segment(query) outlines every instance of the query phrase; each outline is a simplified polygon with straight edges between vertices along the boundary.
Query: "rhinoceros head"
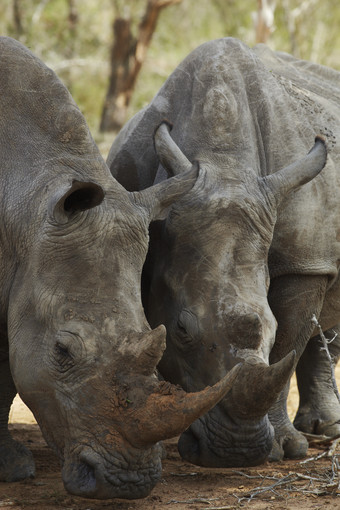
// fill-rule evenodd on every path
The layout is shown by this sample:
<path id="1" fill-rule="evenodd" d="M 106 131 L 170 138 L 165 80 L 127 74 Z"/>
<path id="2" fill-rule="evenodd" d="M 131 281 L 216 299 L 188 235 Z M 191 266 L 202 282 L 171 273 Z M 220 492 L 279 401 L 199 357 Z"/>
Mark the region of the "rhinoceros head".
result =
<path id="1" fill-rule="evenodd" d="M 1 276 L 2 324 L 7 324 L 11 370 L 18 392 L 34 413 L 46 439 L 62 460 L 62 470 L 65 487 L 74 494 L 99 498 L 117 497 L 134 498 L 145 496 L 160 477 L 160 440 L 178 434 L 224 395 L 236 373 L 213 388 L 191 395 L 165 382 L 159 383 L 153 372 L 165 348 L 165 328 L 161 326 L 152 331 L 146 321 L 140 297 L 141 273 L 148 246 L 148 226 L 153 216 L 192 186 L 196 178 L 196 171 L 141 193 L 128 193 L 113 179 L 90 135 L 84 119 L 65 88 L 51 71 L 19 43 L 4 37 L 1 43 L 0 105 L 2 114 L 1 147 L 2 158 L 1 225 Z"/>
<path id="2" fill-rule="evenodd" d="M 264 460 L 271 450 L 273 433 L 266 414 L 287 381 L 294 367 L 294 351 L 275 365 L 268 366 L 269 354 L 275 339 L 276 321 L 267 301 L 269 278 L 267 258 L 273 235 L 278 205 L 286 194 L 314 177 L 323 168 L 326 158 L 325 144 L 321 139 L 317 139 L 314 149 L 301 161 L 266 177 L 260 177 L 248 160 L 243 161 L 231 150 L 224 153 L 221 159 L 213 151 L 208 159 L 199 162 L 199 176 L 192 190 L 169 210 L 165 220 L 152 224 L 150 253 L 146 268 L 151 277 L 147 306 L 147 316 L 153 326 L 163 322 L 167 329 L 167 347 L 160 364 L 160 372 L 172 382 L 180 384 L 188 391 L 197 390 L 217 380 L 226 373 L 241 359 L 245 362 L 231 392 L 209 413 L 198 420 L 180 437 L 179 448 L 181 455 L 191 462 L 207 466 L 232 466 L 256 464 Z M 192 166 L 170 136 L 169 127 L 165 122 L 156 130 L 155 147 L 162 165 L 172 175 L 179 175 Z"/>

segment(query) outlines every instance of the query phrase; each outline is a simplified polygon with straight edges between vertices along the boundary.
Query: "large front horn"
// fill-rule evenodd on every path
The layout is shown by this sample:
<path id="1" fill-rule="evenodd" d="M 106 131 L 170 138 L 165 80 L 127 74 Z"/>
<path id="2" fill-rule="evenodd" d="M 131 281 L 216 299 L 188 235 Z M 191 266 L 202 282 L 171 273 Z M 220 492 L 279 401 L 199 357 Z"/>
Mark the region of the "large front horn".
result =
<path id="1" fill-rule="evenodd" d="M 263 178 L 264 181 L 272 191 L 278 202 L 280 202 L 283 197 L 291 191 L 299 187 L 308 182 L 318 175 L 325 166 L 327 159 L 327 148 L 325 139 L 318 135 L 315 139 L 315 144 L 308 154 L 305 157 L 282 169 L 273 174 L 267 176 Z"/>
<path id="2" fill-rule="evenodd" d="M 233 387 L 227 400 L 227 407 L 231 409 L 235 416 L 246 419 L 258 419 L 264 417 L 274 403 L 294 371 L 296 354 L 295 351 L 291 351 L 288 355 L 278 362 L 272 365 L 267 365 L 263 362 L 250 363 L 246 361 L 242 366 L 239 376 Z"/>
<path id="3" fill-rule="evenodd" d="M 213 386 L 196 393 L 187 393 L 179 387 L 165 381 L 157 384 L 152 393 L 148 395 L 144 405 L 138 408 L 126 409 L 126 417 L 124 430 L 124 434 L 135 447 L 144 447 L 149 446 L 158 442 L 178 435 L 188 428 L 192 422 L 207 412 L 219 402 L 228 392 L 231 388 L 241 368 L 241 364 L 238 364 L 220 381 Z"/>

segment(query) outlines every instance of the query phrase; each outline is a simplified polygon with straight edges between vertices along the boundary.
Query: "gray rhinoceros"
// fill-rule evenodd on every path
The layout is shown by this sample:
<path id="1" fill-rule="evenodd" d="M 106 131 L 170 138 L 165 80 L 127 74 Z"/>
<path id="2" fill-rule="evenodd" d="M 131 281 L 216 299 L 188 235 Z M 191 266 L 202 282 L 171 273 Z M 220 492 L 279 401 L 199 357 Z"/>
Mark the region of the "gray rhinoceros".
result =
<path id="1" fill-rule="evenodd" d="M 197 390 L 225 375 L 241 358 L 245 362 L 231 392 L 210 412 L 195 422 L 180 438 L 179 451 L 186 460 L 206 466 L 239 466 L 260 463 L 271 453 L 271 459 L 304 456 L 308 445 L 304 437 L 289 421 L 286 410 L 287 382 L 306 346 L 297 371 L 301 396 L 300 408 L 295 423 L 297 427 L 309 432 L 332 434 L 340 432 L 340 408 L 329 382 L 330 369 L 319 346 L 311 319 L 315 313 L 326 330 L 336 325 L 340 317 L 340 298 L 338 272 L 340 256 L 340 176 L 338 139 L 340 135 L 340 73 L 274 52 L 261 45 L 252 50 L 236 39 L 226 38 L 204 44 L 191 53 L 170 76 L 152 102 L 125 126 L 113 144 L 107 161 L 113 174 L 129 190 L 139 190 L 196 166 L 200 175 L 191 191 L 169 209 L 163 220 L 152 223 L 149 254 L 145 268 L 143 291 L 147 318 L 153 327 L 163 322 L 167 329 L 167 348 L 159 366 L 163 376 L 189 390 Z M 339 353 L 339 341 L 335 339 L 330 348 L 337 359 Z M 328 142 L 329 156 L 325 169 L 326 155 L 325 138 Z"/>
<path id="2" fill-rule="evenodd" d="M 85 120 L 66 89 L 53 72 L 21 44 L 9 38 L 0 38 L 0 91 L 1 201 L 0 248 L 1 252 L 0 429 L 0 481 L 13 481 L 34 475 L 34 461 L 29 451 L 10 437 L 7 425 L 9 407 L 17 390 L 33 412 L 47 441 L 61 458 L 64 486 L 72 493 L 86 497 L 105 498 L 136 498 L 146 496 L 161 475 L 161 448 L 158 441 L 184 431 L 191 422 L 214 405 L 224 395 L 236 374 L 212 388 L 190 395 L 166 382 L 159 383 L 153 371 L 165 348 L 165 328 L 161 326 L 151 331 L 144 314 L 140 293 L 141 272 L 148 246 L 148 225 L 155 214 L 193 186 L 196 178 L 196 171 L 141 193 L 128 193 L 112 176 L 89 133 Z"/>

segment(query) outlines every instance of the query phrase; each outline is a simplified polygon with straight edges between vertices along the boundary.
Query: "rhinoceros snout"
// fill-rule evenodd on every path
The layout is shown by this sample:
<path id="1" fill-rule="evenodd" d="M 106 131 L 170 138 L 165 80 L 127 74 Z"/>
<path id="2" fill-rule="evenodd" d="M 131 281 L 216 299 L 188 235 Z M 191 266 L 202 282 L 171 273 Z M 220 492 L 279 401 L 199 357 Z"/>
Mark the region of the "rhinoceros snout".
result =
<path id="1" fill-rule="evenodd" d="M 134 468 L 130 470 L 116 467 L 113 463 L 108 462 L 92 451 L 85 449 L 76 460 L 69 460 L 64 463 L 62 474 L 65 489 L 72 494 L 86 498 L 105 499 L 117 498 L 130 499 L 137 499 L 145 497 L 149 494 L 160 478 L 161 472 L 161 464 L 159 459 L 154 464 L 138 470 Z"/>
<path id="2" fill-rule="evenodd" d="M 239 421 L 236 423 L 225 415 L 223 424 L 217 420 L 218 416 L 218 411 L 215 407 L 215 417 L 213 412 L 209 413 L 202 418 L 193 423 L 180 437 L 178 444 L 178 450 L 183 459 L 194 464 L 206 467 L 212 467 L 216 468 L 227 467 L 241 467 L 258 465 L 266 460 L 271 450 L 273 442 L 274 434 L 273 428 L 266 417 L 257 422 L 247 421 Z"/>

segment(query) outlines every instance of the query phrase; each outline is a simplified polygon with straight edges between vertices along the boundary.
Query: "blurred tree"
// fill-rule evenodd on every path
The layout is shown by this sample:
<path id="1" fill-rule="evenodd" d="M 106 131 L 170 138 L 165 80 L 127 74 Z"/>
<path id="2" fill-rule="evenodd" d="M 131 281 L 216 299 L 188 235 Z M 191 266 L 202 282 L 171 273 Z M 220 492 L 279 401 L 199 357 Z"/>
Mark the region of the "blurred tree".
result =
<path id="1" fill-rule="evenodd" d="M 137 36 L 133 36 L 131 17 L 123 17 L 120 15 L 116 17 L 113 23 L 113 42 L 110 61 L 111 67 L 108 90 L 102 113 L 100 125 L 100 131 L 104 132 L 111 131 L 116 131 L 120 129 L 126 120 L 127 111 L 139 72 L 145 60 L 147 51 L 154 33 L 161 10 L 168 6 L 180 3 L 183 0 L 148 0 L 146 5 L 144 14 L 137 30 Z M 119 11 L 118 1 L 115 8 Z"/>
<path id="2" fill-rule="evenodd" d="M 297 4 L 290 1 L 292 0 L 282 0 L 282 6 L 284 10 L 285 18 L 291 46 L 289 52 L 301 59 L 301 51 L 302 47 L 300 39 L 300 34 L 303 29 L 301 25 L 306 24 L 305 16 L 313 19 L 314 17 L 314 9 L 316 6 L 319 13 L 318 0 L 305 0 Z M 310 41 L 311 45 L 311 53 L 313 52 L 312 49 L 314 47 L 319 34 L 318 29 L 320 19 L 314 19 L 312 32 L 314 38 Z"/>
<path id="3" fill-rule="evenodd" d="M 254 15 L 254 20 L 256 36 L 255 37 L 256 43 L 266 43 L 270 36 L 270 35 L 274 28 L 274 15 L 276 4 L 276 0 L 257 0 L 258 7 L 257 11 Z"/>
<path id="4" fill-rule="evenodd" d="M 75 51 L 75 43 L 77 36 L 77 27 L 79 19 L 78 11 L 77 9 L 76 0 L 68 0 L 68 26 L 70 34 L 70 40 L 67 55 L 68 58 L 73 58 Z"/>
<path id="5" fill-rule="evenodd" d="M 21 3 L 20 0 L 13 0 L 13 20 L 14 30 L 17 35 L 17 38 L 21 36 L 23 32 L 22 17 Z"/>

